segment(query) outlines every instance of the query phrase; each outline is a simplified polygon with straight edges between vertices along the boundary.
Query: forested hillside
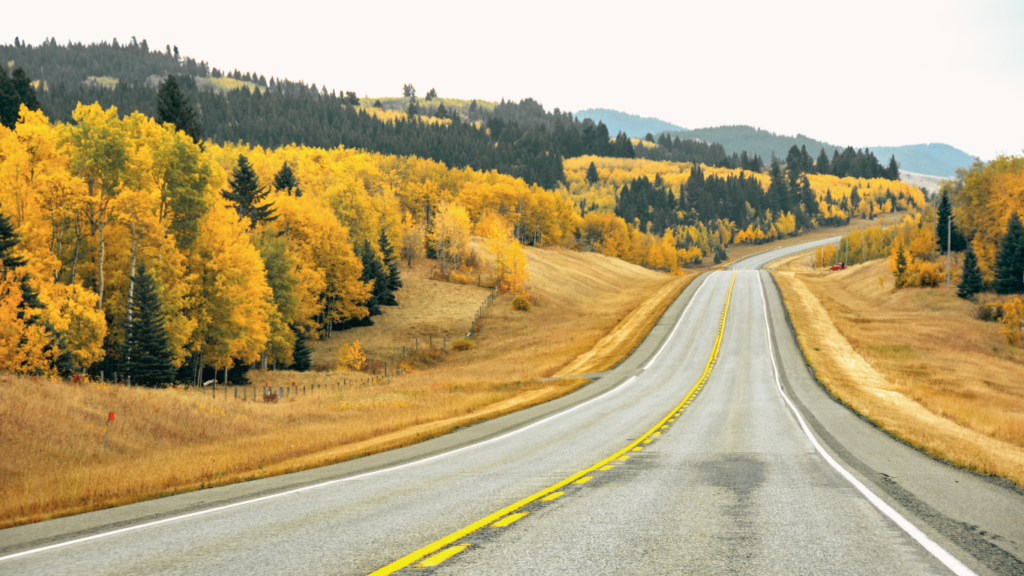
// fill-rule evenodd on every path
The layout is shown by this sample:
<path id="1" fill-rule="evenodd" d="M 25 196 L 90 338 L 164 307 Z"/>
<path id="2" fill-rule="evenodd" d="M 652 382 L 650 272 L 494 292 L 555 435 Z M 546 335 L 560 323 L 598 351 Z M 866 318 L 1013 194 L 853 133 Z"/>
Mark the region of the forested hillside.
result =
<path id="1" fill-rule="evenodd" d="M 607 156 L 632 156 L 632 144 L 624 136 L 612 144 L 605 126 L 576 120 L 569 113 L 547 112 L 533 100 L 504 103 L 487 116 L 485 125 L 470 123 L 459 113 L 445 114 L 450 123 L 419 122 L 415 90 L 407 87 L 412 103 L 412 121 L 388 121 L 356 108 L 362 104 L 354 92 L 329 91 L 323 87 L 236 71 L 228 73 L 178 55 L 175 48 L 152 52 L 145 42 L 59 45 L 52 39 L 37 47 L 20 44 L 0 46 L 0 60 L 10 67 L 22 67 L 31 79 L 39 81 L 38 99 L 43 110 L 55 120 L 68 122 L 78 101 L 117 107 L 123 114 L 135 111 L 155 117 L 157 85 L 168 74 L 178 75 L 180 88 L 195 107 L 203 136 L 217 143 L 243 141 L 269 148 L 294 143 L 327 148 L 343 145 L 391 154 L 412 155 L 438 160 L 450 166 L 499 171 L 550 188 L 563 179 L 562 158 L 591 153 Z M 210 81 L 226 77 L 244 84 L 238 90 L 217 90 Z"/>

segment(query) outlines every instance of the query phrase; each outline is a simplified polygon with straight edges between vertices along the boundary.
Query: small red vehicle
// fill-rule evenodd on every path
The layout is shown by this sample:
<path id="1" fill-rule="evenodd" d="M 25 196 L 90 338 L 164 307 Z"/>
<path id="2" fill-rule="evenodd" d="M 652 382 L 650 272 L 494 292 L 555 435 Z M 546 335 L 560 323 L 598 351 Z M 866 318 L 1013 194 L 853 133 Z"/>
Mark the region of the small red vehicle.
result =
<path id="1" fill-rule="evenodd" d="M 839 264 L 833 265 L 830 267 L 830 271 L 834 271 L 845 270 L 847 267 L 845 263 L 841 263 Z"/>

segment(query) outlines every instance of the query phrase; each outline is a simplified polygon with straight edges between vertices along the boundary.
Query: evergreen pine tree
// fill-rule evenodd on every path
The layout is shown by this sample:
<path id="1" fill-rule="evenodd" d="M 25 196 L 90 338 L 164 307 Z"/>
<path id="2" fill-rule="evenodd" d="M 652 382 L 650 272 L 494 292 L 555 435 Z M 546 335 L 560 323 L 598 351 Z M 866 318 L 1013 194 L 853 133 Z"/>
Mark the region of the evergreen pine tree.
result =
<path id="1" fill-rule="evenodd" d="M 311 354 L 312 352 L 307 342 L 307 338 L 304 331 L 300 329 L 295 329 L 296 339 L 293 351 L 293 362 L 289 369 L 300 371 L 307 371 L 312 367 Z"/>
<path id="2" fill-rule="evenodd" d="M 10 129 L 14 129 L 18 118 L 19 107 L 20 103 L 18 99 L 17 94 L 4 66 L 0 63 L 0 124 Z"/>
<path id="3" fill-rule="evenodd" d="M 259 222 L 267 222 L 277 219 L 272 208 L 273 202 L 265 204 L 260 204 L 269 194 L 269 187 L 259 188 L 258 179 L 255 172 L 244 155 L 239 155 L 238 163 L 229 182 L 232 191 L 222 191 L 222 196 L 233 203 L 240 218 L 250 218 L 250 229 L 254 229 Z"/>
<path id="4" fill-rule="evenodd" d="M 169 75 L 159 87 L 157 97 L 157 120 L 161 123 L 171 123 L 179 130 L 183 131 L 192 138 L 195 143 L 201 144 L 203 138 L 201 127 L 193 109 L 181 90 L 176 77 L 173 75 Z"/>
<path id="5" fill-rule="evenodd" d="M 382 258 L 387 269 L 387 273 L 389 293 L 389 299 L 380 303 L 383 305 L 393 306 L 398 304 L 393 293 L 403 286 L 400 276 L 398 261 L 395 255 L 393 246 L 388 238 L 384 229 L 382 228 L 379 240 L 379 244 Z"/>
<path id="6" fill-rule="evenodd" d="M 815 167 L 816 172 L 820 174 L 829 174 L 831 169 L 830 165 L 829 158 L 824 148 L 821 148 L 819 155 L 818 155 Z"/>
<path id="7" fill-rule="evenodd" d="M 950 245 L 952 251 L 963 251 L 967 246 L 966 241 L 957 228 L 955 223 L 948 223 L 952 214 L 951 203 L 948 196 L 948 191 L 944 189 L 942 192 L 937 210 L 936 239 L 940 252 L 945 253 L 947 249 L 947 245 Z M 951 232 L 951 242 L 947 243 L 947 232 Z"/>
<path id="8" fill-rule="evenodd" d="M 850 199 L 850 209 L 855 212 L 858 209 L 861 199 L 857 186 L 854 186 L 851 192 Z"/>
<path id="9" fill-rule="evenodd" d="M 587 181 L 591 184 L 595 184 L 600 180 L 599 175 L 594 162 L 591 162 L 587 170 L 586 177 Z"/>
<path id="10" fill-rule="evenodd" d="M 1007 226 L 1007 230 L 1000 242 L 995 262 L 995 278 L 991 287 L 999 294 L 1024 293 L 1024 229 L 1017 213 L 1013 212 L 1010 216 Z"/>
<path id="11" fill-rule="evenodd" d="M 153 387 L 164 386 L 172 382 L 176 373 L 165 327 L 163 314 L 153 278 L 147 271 L 144 262 L 140 266 L 135 283 L 136 294 L 133 299 L 132 324 L 127 328 L 122 347 L 122 369 L 125 376 L 129 378 L 133 384 Z"/>
<path id="12" fill-rule="evenodd" d="M 21 104 L 25 104 L 27 108 L 34 111 L 40 109 L 35 90 L 31 84 L 31 80 L 20 66 L 14 70 L 10 79 L 5 69 L 0 64 L 0 124 L 12 129 L 16 126 L 19 117 Z"/>
<path id="13" fill-rule="evenodd" d="M 906 275 L 908 264 L 906 254 L 902 242 L 897 244 L 897 251 L 895 265 L 896 270 L 894 274 L 895 286 L 898 289 L 902 288 L 906 282 Z"/>
<path id="14" fill-rule="evenodd" d="M 299 186 L 292 170 L 286 161 L 283 166 L 275 176 L 273 182 L 274 189 L 278 191 L 284 190 L 287 194 L 302 197 L 302 192 Z"/>
<path id="15" fill-rule="evenodd" d="M 957 286 L 957 295 L 962 298 L 968 299 L 982 290 L 983 286 L 982 275 L 977 263 L 977 258 L 972 248 L 968 246 L 965 255 L 962 273 L 961 281 Z"/>
<path id="16" fill-rule="evenodd" d="M 898 164 L 895 158 L 892 154 L 889 164 L 885 177 L 891 180 L 900 180 L 900 173 Z"/>
<path id="17" fill-rule="evenodd" d="M 363 262 L 363 272 L 360 279 L 364 282 L 374 281 L 373 289 L 370 297 L 365 304 L 369 313 L 365 319 L 352 321 L 354 325 L 368 326 L 373 324 L 371 317 L 383 314 L 380 306 L 390 298 L 389 282 L 389 276 L 380 260 L 373 251 L 368 240 L 364 240 L 362 248 L 359 252 Z"/>

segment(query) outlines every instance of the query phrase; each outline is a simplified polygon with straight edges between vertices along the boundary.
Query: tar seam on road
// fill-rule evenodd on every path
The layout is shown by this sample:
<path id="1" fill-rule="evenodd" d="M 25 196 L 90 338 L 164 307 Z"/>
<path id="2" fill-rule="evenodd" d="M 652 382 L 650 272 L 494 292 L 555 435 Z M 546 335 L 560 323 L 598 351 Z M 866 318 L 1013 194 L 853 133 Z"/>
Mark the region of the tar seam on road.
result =
<path id="1" fill-rule="evenodd" d="M 754 272 L 758 275 L 759 291 L 762 299 L 770 358 L 778 391 L 797 419 L 803 432 L 824 460 L 859 491 L 872 505 L 896 524 L 950 570 L 959 576 L 977 576 L 976 574 L 947 551 L 941 547 L 864 485 L 830 456 L 819 443 L 810 430 L 801 415 L 782 388 L 779 376 L 779 371 L 774 356 L 774 348 L 771 342 L 771 330 L 769 324 L 767 303 L 764 293 L 765 288 L 760 272 Z"/>
<path id="2" fill-rule="evenodd" d="M 504 517 L 535 501 L 540 500 L 568 485 L 585 483 L 593 477 L 587 475 L 607 465 L 630 451 L 642 450 L 640 444 L 645 443 L 667 423 L 669 419 L 674 418 L 691 403 L 707 381 L 715 364 L 722 339 L 733 288 L 737 272 L 734 272 L 728 289 L 719 327 L 711 355 L 699 380 L 673 409 L 649 430 L 625 447 L 595 464 L 570 476 L 555 484 L 479 520 L 449 535 L 423 547 L 373 572 L 368 576 L 387 576 L 426 558 L 420 566 L 435 565 L 466 549 L 466 543 L 445 548 L 466 536 L 495 523 Z"/>
<path id="3" fill-rule="evenodd" d="M 327 481 L 251 499 L 152 521 L 27 550 L 0 557 L 0 562 L 102 538 L 221 511 L 245 505 L 252 504 L 307 491 L 418 465 L 491 443 L 519 433 L 571 412 L 625 388 L 635 380 L 636 376 L 632 376 L 619 385 L 591 399 L 527 425 L 489 439 L 435 455 L 394 466 L 351 476 Z M 675 333 L 690 309 L 690 305 L 707 282 L 702 282 L 688 303 L 672 331 L 657 353 L 659 355 Z"/>

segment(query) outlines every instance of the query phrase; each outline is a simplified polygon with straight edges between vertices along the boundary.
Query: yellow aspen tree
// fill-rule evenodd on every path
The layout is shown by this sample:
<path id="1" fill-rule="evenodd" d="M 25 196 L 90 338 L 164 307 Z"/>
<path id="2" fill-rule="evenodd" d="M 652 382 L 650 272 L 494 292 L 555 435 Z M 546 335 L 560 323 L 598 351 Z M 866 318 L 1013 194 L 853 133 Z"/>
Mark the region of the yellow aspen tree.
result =
<path id="1" fill-rule="evenodd" d="M 333 324 L 354 318 L 365 318 L 369 310 L 363 305 L 372 293 L 371 287 L 360 280 L 362 273 L 362 262 L 355 254 L 348 230 L 338 220 L 322 200 L 305 194 L 302 198 L 279 196 L 275 205 L 280 216 L 277 222 L 286 232 L 290 250 L 299 262 L 297 272 L 304 290 L 300 295 L 297 323 L 304 323 L 312 331 L 314 318 L 330 334 Z"/>
<path id="2" fill-rule="evenodd" d="M 97 308 L 103 310 L 105 291 L 106 230 L 113 216 L 113 200 L 129 176 L 131 155 L 128 132 L 119 118 L 115 106 L 105 110 L 97 104 L 86 106 L 79 103 L 72 115 L 76 125 L 65 125 L 61 139 L 63 147 L 69 155 L 70 170 L 87 184 L 88 194 L 85 200 L 87 218 L 92 232 L 98 243 L 96 290 L 98 295 Z"/>
<path id="3" fill-rule="evenodd" d="M 200 224 L 196 246 L 190 257 L 191 270 L 198 276 L 191 298 L 193 305 L 191 312 L 197 323 L 189 349 L 195 356 L 195 366 L 212 366 L 219 369 L 229 367 L 233 358 L 247 363 L 256 361 L 266 346 L 270 333 L 270 317 L 273 309 L 272 292 L 266 281 L 265 268 L 258 252 L 251 242 L 248 233 L 248 222 L 241 221 L 234 210 L 222 204 L 215 204 Z"/>
<path id="4" fill-rule="evenodd" d="M 422 255 L 423 249 L 423 229 L 415 220 L 410 212 L 406 211 L 403 219 L 401 235 L 402 243 L 401 258 L 407 261 L 407 264 L 411 269 L 412 261 Z"/>
<path id="5" fill-rule="evenodd" d="M 450 267 L 458 267 L 470 236 L 472 225 L 468 214 L 465 208 L 458 204 L 446 202 L 442 202 L 437 211 L 429 237 L 435 249 L 442 273 L 446 272 Z"/>
<path id="6" fill-rule="evenodd" d="M 666 229 L 662 238 L 660 247 L 664 264 L 670 272 L 674 273 L 679 270 L 678 254 L 676 246 L 676 241 L 671 227 Z"/>

